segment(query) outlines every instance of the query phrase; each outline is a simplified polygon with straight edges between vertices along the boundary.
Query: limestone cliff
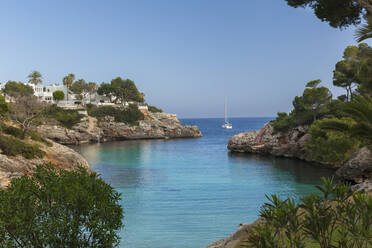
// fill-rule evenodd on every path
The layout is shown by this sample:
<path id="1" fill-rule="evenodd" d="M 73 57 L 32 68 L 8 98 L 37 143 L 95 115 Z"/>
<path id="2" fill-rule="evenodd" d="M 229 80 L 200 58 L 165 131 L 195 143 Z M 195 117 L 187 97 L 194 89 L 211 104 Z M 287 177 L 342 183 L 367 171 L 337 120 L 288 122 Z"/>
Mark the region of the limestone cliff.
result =
<path id="1" fill-rule="evenodd" d="M 38 131 L 42 136 L 53 140 L 61 144 L 69 145 L 76 144 L 91 143 L 112 141 L 119 140 L 148 139 L 188 138 L 192 138 L 201 137 L 202 135 L 197 126 L 184 126 L 178 119 L 176 115 L 163 113 L 148 113 L 145 119 L 140 121 L 138 126 L 132 126 L 128 124 L 114 122 L 113 118 L 107 116 L 104 120 L 100 121 L 92 117 L 86 117 L 83 121 L 76 125 L 71 129 L 67 129 L 59 125 L 42 125 L 38 127 Z"/>
<path id="2" fill-rule="evenodd" d="M 42 150 L 46 153 L 45 157 L 41 159 L 37 158 L 33 159 L 26 159 L 20 155 L 14 156 L 7 156 L 0 153 L 0 187 L 6 187 L 13 178 L 19 177 L 25 175 L 31 175 L 33 171 L 37 166 L 49 163 L 53 165 L 54 167 L 67 170 L 72 170 L 76 169 L 80 166 L 90 169 L 86 160 L 79 154 L 70 148 L 56 143 L 51 141 L 52 145 L 53 146 L 49 146 L 38 144 Z"/>
<path id="3" fill-rule="evenodd" d="M 278 133 L 274 134 L 272 126 L 268 122 L 262 129 L 255 131 L 241 133 L 231 137 L 228 143 L 228 149 L 233 152 L 242 152 L 262 154 L 267 154 L 277 156 L 292 157 L 312 162 L 309 156 L 306 155 L 305 146 L 311 136 L 307 132 L 309 127 L 297 127 L 283 133 Z M 350 159 L 341 165 L 324 164 L 327 166 L 337 169 L 336 175 L 342 179 L 356 183 L 357 185 L 353 187 L 356 190 L 372 190 L 372 153 L 368 148 L 364 147 L 352 155 Z"/>

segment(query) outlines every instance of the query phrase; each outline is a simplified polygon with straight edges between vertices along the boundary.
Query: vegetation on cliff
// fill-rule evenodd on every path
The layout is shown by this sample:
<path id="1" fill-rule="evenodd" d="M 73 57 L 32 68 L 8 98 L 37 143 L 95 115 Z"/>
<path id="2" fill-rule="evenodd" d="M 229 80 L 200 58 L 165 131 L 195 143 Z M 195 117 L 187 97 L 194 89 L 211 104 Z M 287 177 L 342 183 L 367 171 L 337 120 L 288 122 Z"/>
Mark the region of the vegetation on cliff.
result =
<path id="1" fill-rule="evenodd" d="M 257 248 L 278 247 L 298 248 L 311 247 L 329 248 L 333 247 L 346 248 L 365 248 L 372 247 L 372 197 L 363 193 L 351 193 L 349 184 L 337 183 L 335 184 L 332 179 L 323 179 L 323 185 L 316 187 L 320 190 L 320 194 L 313 194 L 303 199 L 298 203 L 296 199 L 290 198 L 283 200 L 276 195 L 267 196 L 269 202 L 264 204 L 260 211 L 260 215 L 263 220 L 263 222 L 254 228 L 248 239 L 242 247 L 253 247 Z"/>
<path id="2" fill-rule="evenodd" d="M 102 106 L 98 107 L 94 106 L 90 106 L 88 109 L 88 114 L 93 117 L 98 118 L 96 119 L 101 120 L 108 116 L 114 117 L 115 122 L 120 122 L 129 124 L 134 125 L 138 125 L 138 121 L 144 119 L 144 117 L 143 113 L 139 110 L 137 105 L 133 104 L 128 104 L 130 105 L 126 108 L 110 106 Z"/>
<path id="3" fill-rule="evenodd" d="M 372 86 L 372 48 L 363 43 L 358 46 L 350 46 L 345 49 L 343 59 L 336 64 L 333 74 L 333 85 L 346 89 L 346 94 L 340 96 L 336 99 L 332 99 L 332 95 L 328 88 L 324 87 L 319 87 L 320 80 L 316 80 L 312 81 L 307 84 L 302 96 L 296 96 L 293 102 L 293 109 L 289 114 L 280 112 L 275 120 L 271 122 L 275 132 L 285 132 L 292 128 L 299 126 L 306 125 L 310 126 L 311 139 L 306 146 L 306 152 L 314 162 L 328 163 L 336 165 L 345 162 L 351 155 L 355 151 L 362 146 L 370 145 L 372 142 Z"/>
<path id="4" fill-rule="evenodd" d="M 123 210 L 119 203 L 121 198 L 120 194 L 100 178 L 96 173 L 88 172 L 82 168 L 76 171 L 55 170 L 50 166 L 45 165 L 38 167 L 32 177 L 24 176 L 13 180 L 7 188 L 0 191 L 0 247 L 115 247 L 119 244 L 120 238 L 117 232 L 122 228 Z"/>

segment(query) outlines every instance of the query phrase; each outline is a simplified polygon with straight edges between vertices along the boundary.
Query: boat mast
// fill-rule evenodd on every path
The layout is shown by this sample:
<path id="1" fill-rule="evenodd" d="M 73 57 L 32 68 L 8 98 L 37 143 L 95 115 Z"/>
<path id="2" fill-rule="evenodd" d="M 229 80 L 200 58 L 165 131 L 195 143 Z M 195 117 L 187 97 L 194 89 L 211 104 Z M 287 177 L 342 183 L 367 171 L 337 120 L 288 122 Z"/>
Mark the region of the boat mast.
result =
<path id="1" fill-rule="evenodd" d="M 225 124 L 228 123 L 227 118 L 227 101 L 225 97 L 224 111 L 224 122 Z"/>

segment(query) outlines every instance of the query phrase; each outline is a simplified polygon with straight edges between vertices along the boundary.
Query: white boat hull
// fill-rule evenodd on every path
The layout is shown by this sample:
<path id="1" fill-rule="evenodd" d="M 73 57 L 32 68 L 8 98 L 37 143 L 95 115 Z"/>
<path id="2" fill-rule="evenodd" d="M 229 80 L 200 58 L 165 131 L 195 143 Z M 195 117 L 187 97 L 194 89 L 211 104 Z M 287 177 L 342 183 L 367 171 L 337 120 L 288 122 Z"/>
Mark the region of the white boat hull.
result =
<path id="1" fill-rule="evenodd" d="M 223 127 L 222 128 L 228 129 L 232 129 L 232 125 L 230 124 L 225 124 L 221 126 Z"/>

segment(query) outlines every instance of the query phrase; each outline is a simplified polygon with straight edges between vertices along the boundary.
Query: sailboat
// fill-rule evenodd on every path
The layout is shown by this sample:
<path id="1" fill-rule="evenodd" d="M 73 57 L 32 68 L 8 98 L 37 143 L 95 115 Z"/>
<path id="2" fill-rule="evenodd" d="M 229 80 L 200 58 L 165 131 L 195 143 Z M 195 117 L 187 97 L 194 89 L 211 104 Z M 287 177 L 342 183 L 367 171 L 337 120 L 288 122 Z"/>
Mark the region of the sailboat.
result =
<path id="1" fill-rule="evenodd" d="M 225 98 L 224 113 L 224 122 L 222 126 L 222 128 L 228 129 L 232 129 L 232 124 L 228 122 L 227 113 L 227 105 L 226 100 Z"/>

